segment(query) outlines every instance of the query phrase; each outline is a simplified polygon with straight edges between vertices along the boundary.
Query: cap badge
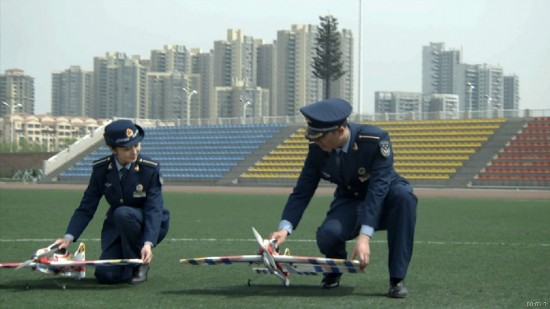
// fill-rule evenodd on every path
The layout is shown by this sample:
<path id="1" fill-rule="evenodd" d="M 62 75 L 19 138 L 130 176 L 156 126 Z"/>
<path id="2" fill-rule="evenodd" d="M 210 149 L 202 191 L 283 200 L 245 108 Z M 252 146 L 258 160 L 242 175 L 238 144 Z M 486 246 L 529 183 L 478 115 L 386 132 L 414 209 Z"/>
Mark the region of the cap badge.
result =
<path id="1" fill-rule="evenodd" d="M 127 128 L 126 131 L 126 135 L 128 138 L 132 137 L 134 133 L 131 128 Z"/>

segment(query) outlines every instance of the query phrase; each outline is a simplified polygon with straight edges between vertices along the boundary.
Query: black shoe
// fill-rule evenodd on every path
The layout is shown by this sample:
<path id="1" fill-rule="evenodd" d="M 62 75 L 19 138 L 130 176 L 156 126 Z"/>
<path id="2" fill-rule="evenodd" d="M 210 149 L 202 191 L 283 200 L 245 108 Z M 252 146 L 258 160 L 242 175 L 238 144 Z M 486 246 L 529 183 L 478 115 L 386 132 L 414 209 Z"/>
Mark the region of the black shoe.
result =
<path id="1" fill-rule="evenodd" d="M 147 280 L 147 276 L 149 269 L 149 265 L 141 265 L 135 268 L 134 269 L 133 274 L 131 279 L 131 283 L 134 284 L 139 284 L 144 282 Z"/>
<path id="2" fill-rule="evenodd" d="M 408 291 L 404 284 L 404 281 L 398 281 L 400 282 L 394 284 L 390 284 L 390 287 L 387 296 L 391 298 L 406 298 L 408 295 Z"/>
<path id="3" fill-rule="evenodd" d="M 339 282 L 342 275 L 343 274 L 325 274 L 323 279 L 321 283 L 321 287 L 324 289 L 328 289 L 335 288 L 339 287 Z"/>

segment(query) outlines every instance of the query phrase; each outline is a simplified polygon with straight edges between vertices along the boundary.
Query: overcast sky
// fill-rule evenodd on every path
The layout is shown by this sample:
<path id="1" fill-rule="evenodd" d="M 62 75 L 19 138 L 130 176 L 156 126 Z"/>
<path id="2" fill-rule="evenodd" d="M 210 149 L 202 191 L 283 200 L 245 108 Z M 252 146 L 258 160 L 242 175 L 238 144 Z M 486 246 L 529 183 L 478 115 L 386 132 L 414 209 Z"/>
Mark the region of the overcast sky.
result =
<path id="1" fill-rule="evenodd" d="M 351 29 L 356 40 L 357 51 L 359 44 L 359 0 L 107 0 L 0 0 L 0 72 L 16 67 L 35 78 L 35 113 L 42 114 L 51 111 L 51 72 L 67 70 L 72 65 L 78 65 L 87 70 L 93 70 L 93 58 L 114 51 L 149 59 L 151 49 L 162 49 L 165 44 L 184 45 L 189 48 L 213 49 L 213 41 L 226 39 L 227 29 L 242 29 L 244 34 L 269 43 L 276 39 L 277 30 L 289 30 L 293 24 L 319 24 L 319 16 L 332 15 L 338 19 L 340 28 Z M 550 17 L 550 0 L 362 0 L 363 72 L 361 92 L 362 112 L 373 113 L 374 91 L 421 91 L 421 47 L 432 42 L 445 42 L 448 49 L 462 49 L 464 63 L 500 65 L 506 75 L 517 74 L 520 81 L 520 108 L 542 109 L 550 107 Z M 356 54 L 357 69 L 359 62 Z"/>

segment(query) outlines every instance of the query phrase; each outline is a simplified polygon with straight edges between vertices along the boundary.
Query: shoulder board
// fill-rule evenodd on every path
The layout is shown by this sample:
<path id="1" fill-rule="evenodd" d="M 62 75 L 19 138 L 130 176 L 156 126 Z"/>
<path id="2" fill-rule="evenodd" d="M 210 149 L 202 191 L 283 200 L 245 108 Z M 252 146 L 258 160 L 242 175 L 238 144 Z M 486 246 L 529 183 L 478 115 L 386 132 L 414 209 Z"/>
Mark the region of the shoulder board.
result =
<path id="1" fill-rule="evenodd" d="M 146 166 L 156 167 L 160 164 L 159 163 L 154 161 L 148 160 L 142 158 L 139 160 L 139 164 L 140 163 Z"/>
<path id="2" fill-rule="evenodd" d="M 102 158 L 101 158 L 97 160 L 93 161 L 93 167 L 100 166 L 107 163 L 111 161 L 111 156 L 107 156 Z"/>
<path id="3" fill-rule="evenodd" d="M 380 140 L 380 137 L 379 136 L 369 135 L 363 135 L 359 134 L 357 137 L 357 139 L 361 141 L 362 140 Z"/>

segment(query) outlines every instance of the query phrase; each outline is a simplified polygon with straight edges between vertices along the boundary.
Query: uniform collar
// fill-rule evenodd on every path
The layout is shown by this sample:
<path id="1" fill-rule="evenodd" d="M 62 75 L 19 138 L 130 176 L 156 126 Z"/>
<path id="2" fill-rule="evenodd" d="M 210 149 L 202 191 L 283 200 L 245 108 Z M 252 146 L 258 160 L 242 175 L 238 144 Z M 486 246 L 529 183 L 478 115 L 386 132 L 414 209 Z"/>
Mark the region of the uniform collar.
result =
<path id="1" fill-rule="evenodd" d="M 351 137 L 351 129 L 348 130 L 350 130 L 350 134 L 348 134 L 348 137 L 345 144 L 340 148 L 336 148 L 336 151 L 338 154 L 341 150 L 342 151 L 347 154 L 349 148 Z M 349 126 L 348 127 L 349 129 Z"/>
<path id="2" fill-rule="evenodd" d="M 117 170 L 121 170 L 123 167 L 129 170 L 131 166 L 131 163 L 127 163 L 126 165 L 122 165 L 116 158 L 115 156 L 115 160 L 114 160 L 116 164 L 117 168 Z"/>

